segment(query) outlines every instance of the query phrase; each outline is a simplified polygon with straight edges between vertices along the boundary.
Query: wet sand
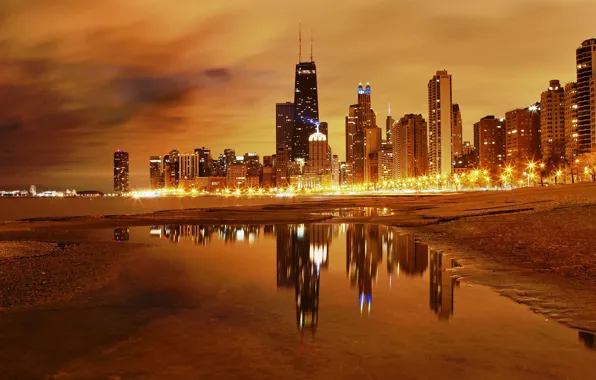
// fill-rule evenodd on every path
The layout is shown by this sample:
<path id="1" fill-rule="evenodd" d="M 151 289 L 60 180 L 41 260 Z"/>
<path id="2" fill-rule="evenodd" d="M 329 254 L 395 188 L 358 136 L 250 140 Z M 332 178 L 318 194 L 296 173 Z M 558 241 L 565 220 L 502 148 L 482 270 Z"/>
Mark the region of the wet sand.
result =
<path id="1" fill-rule="evenodd" d="M 159 224 L 227 223 L 232 224 L 257 223 L 261 224 L 326 222 L 333 223 L 378 223 L 400 227 L 405 233 L 413 233 L 436 248 L 453 254 L 465 265 L 460 274 L 473 283 L 489 285 L 505 295 L 566 324 L 596 331 L 596 252 L 594 248 L 596 240 L 596 184 L 578 184 L 568 186 L 522 189 L 508 191 L 396 197 L 331 197 L 323 201 L 310 201 L 298 198 L 291 204 L 268 205 L 164 211 L 139 215 L 50 218 L 33 219 L 15 223 L 6 223 L 0 226 L 0 239 L 7 241 L 39 241 L 54 242 L 63 240 L 84 242 L 88 228 L 111 227 L 123 227 Z M 5 259 L 0 262 L 0 267 L 6 267 L 6 261 L 14 259 Z M 355 208 L 363 211 L 353 213 Z"/>

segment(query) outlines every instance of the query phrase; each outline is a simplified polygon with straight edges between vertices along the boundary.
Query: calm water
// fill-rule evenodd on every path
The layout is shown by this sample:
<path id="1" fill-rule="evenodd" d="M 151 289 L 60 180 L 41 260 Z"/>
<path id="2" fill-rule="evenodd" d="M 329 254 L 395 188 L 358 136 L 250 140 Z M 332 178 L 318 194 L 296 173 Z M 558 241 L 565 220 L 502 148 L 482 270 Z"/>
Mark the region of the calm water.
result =
<path id="1" fill-rule="evenodd" d="M 369 225 L 316 224 L 312 225 L 241 226 L 203 225 L 138 227 L 103 231 L 119 244 L 149 243 L 125 262 L 118 278 L 105 288 L 54 308 L 16 313 L 2 325 L 13 329 L 8 338 L 0 339 L 0 345 L 20 352 L 8 367 L 11 374 L 54 375 L 61 379 L 156 379 L 239 378 L 390 379 L 593 379 L 596 359 L 594 335 L 570 329 L 529 311 L 526 307 L 494 293 L 491 289 L 457 280 L 458 262 L 388 227 Z"/>

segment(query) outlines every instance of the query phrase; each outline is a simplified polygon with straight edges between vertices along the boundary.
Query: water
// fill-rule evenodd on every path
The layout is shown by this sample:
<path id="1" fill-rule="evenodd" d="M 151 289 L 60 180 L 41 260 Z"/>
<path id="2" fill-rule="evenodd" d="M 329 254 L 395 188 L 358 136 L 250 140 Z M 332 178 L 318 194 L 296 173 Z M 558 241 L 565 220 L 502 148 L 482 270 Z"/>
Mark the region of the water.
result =
<path id="1" fill-rule="evenodd" d="M 563 327 L 488 289 L 458 280 L 458 262 L 387 226 L 350 224 L 316 224 L 312 225 L 203 225 L 135 227 L 104 231 L 94 238 L 108 238 L 120 244 L 149 243 L 126 261 L 117 280 L 105 288 L 55 307 L 20 312 L 0 321 L 0 326 L 12 332 L 0 336 L 0 355 L 9 349 L 15 359 L 3 367 L 11 374 L 56 375 L 58 379 L 103 378 L 145 379 L 252 378 L 379 379 L 591 379 L 596 356 L 594 334 Z"/>

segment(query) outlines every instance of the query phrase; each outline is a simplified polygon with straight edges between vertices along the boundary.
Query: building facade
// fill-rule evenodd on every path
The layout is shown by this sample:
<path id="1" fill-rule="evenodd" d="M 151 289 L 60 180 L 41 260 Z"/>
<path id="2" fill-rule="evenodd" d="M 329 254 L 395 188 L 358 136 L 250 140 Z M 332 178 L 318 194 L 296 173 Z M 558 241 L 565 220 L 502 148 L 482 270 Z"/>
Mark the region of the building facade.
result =
<path id="1" fill-rule="evenodd" d="M 213 159 L 211 154 L 211 150 L 204 147 L 200 148 L 194 149 L 195 155 L 196 153 L 198 157 L 197 176 L 200 177 L 209 177 L 214 175 L 213 164 Z"/>
<path id="2" fill-rule="evenodd" d="M 393 179 L 396 180 L 423 176 L 428 174 L 428 165 L 429 161 L 428 156 L 427 134 L 428 126 L 422 115 L 418 114 L 408 114 L 403 116 L 400 120 L 393 125 L 391 134 L 393 151 Z"/>
<path id="3" fill-rule="evenodd" d="M 506 113 L 505 119 L 506 131 L 506 160 L 510 165 L 524 164 L 530 161 L 535 161 L 541 159 L 541 135 L 540 130 L 541 116 L 539 103 L 526 108 L 513 110 Z M 479 152 L 481 147 L 475 144 Z"/>
<path id="4" fill-rule="evenodd" d="M 429 163 L 429 174 L 433 175 L 450 175 L 452 171 L 452 162 L 453 156 L 451 151 L 452 143 L 451 137 L 453 121 L 452 84 L 452 76 L 446 71 L 437 71 L 428 84 L 428 98 L 429 110 L 428 133 Z"/>
<path id="5" fill-rule="evenodd" d="M 316 126 L 319 121 L 318 94 L 316 68 L 315 61 L 309 62 L 301 62 L 296 65 L 294 98 L 295 114 L 294 127 L 292 139 L 293 143 L 291 155 L 294 160 L 301 158 L 308 162 L 308 140 L 309 136 L 316 132 Z"/>
<path id="6" fill-rule="evenodd" d="M 276 148 L 281 145 L 288 151 L 291 152 L 293 143 L 293 138 L 295 115 L 295 105 L 291 102 L 284 103 L 276 103 Z"/>
<path id="7" fill-rule="evenodd" d="M 196 153 L 183 153 L 179 155 L 179 164 L 180 170 L 179 175 L 180 187 L 187 189 L 194 187 L 194 181 L 199 171 L 199 155 Z"/>
<path id="8" fill-rule="evenodd" d="M 247 174 L 247 168 L 244 162 L 243 156 L 238 156 L 234 161 L 228 168 L 227 173 L 227 186 L 231 188 L 242 188 L 246 186 L 247 180 L 246 182 Z"/>
<path id="9" fill-rule="evenodd" d="M 114 192 L 119 194 L 126 193 L 130 192 L 129 177 L 129 153 L 119 150 L 114 153 Z"/>
<path id="10" fill-rule="evenodd" d="M 164 186 L 163 160 L 162 156 L 150 156 L 149 161 L 150 189 L 155 190 L 162 189 Z"/>
<path id="11" fill-rule="evenodd" d="M 576 49 L 577 79 L 576 85 L 578 110 L 577 112 L 578 120 L 577 126 L 578 140 L 578 154 L 588 153 L 595 151 L 596 141 L 596 121 L 592 119 L 591 106 L 592 99 L 594 99 L 593 91 L 591 91 L 590 84 L 594 77 L 596 77 L 596 39 L 593 38 L 585 41 Z"/>
<path id="12" fill-rule="evenodd" d="M 541 94 L 541 105 L 540 120 L 541 140 L 542 156 L 543 160 L 557 163 L 563 161 L 565 154 L 565 96 L 564 89 L 560 84 L 559 80 L 550 80 L 548 89 Z"/>
<path id="13" fill-rule="evenodd" d="M 500 174 L 500 168 L 504 167 L 506 159 L 506 132 L 505 119 L 496 117 L 491 115 L 483 118 L 478 122 L 474 124 L 474 132 L 475 144 L 478 148 L 478 164 L 479 168 L 486 169 L 490 171 L 492 175 L 496 175 Z"/>
<path id="14" fill-rule="evenodd" d="M 381 144 L 381 148 L 378 153 L 378 180 L 381 184 L 381 182 L 387 182 L 393 180 L 393 146 L 390 141 L 383 141 Z"/>
<path id="15" fill-rule="evenodd" d="M 459 104 L 453 104 L 453 118 L 452 141 L 452 146 L 453 162 L 463 155 L 462 147 L 463 141 L 463 124 L 461 112 Z"/>

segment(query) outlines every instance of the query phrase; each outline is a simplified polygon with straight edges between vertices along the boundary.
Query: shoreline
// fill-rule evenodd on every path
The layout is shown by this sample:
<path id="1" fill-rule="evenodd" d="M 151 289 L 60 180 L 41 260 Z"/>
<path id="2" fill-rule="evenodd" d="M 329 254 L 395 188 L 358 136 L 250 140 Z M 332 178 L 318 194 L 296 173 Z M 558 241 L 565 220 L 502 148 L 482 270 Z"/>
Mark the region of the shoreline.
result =
<path id="1" fill-rule="evenodd" d="M 221 207 L 161 211 L 142 214 L 83 217 L 42 218 L 0 224 L 0 244 L 17 241 L 54 242 L 64 240 L 85 242 L 85 229 L 130 227 L 160 224 L 281 224 L 304 223 L 376 223 L 396 227 L 404 233 L 412 235 L 436 250 L 454 257 L 462 264 L 453 274 L 463 278 L 465 283 L 487 285 L 502 295 L 529 306 L 533 310 L 574 328 L 596 332 L 596 252 L 592 252 L 596 236 L 596 184 L 579 184 L 555 187 L 520 189 L 511 191 L 459 193 L 427 197 L 351 197 L 311 201 L 305 200 L 279 204 Z M 0 257 L 0 269 L 12 259 Z"/>

